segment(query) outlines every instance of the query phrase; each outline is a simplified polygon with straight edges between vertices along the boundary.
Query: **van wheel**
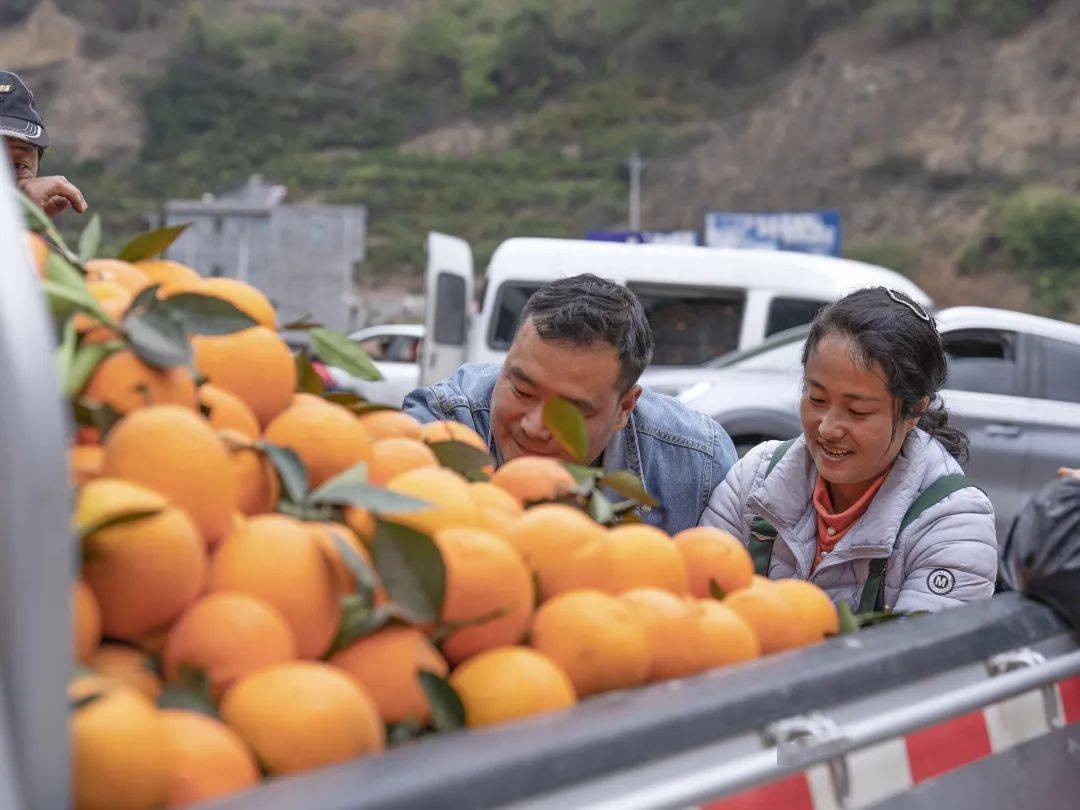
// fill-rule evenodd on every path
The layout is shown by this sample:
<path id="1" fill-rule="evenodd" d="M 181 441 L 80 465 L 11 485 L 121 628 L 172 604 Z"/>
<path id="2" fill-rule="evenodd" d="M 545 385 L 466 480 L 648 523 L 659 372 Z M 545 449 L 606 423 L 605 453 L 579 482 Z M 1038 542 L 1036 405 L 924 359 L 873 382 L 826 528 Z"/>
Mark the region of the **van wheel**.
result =
<path id="1" fill-rule="evenodd" d="M 739 458 L 744 457 L 751 449 L 764 442 L 776 440 L 780 440 L 780 437 L 771 435 L 761 434 L 744 434 L 737 436 L 732 436 L 732 440 L 734 444 Z"/>

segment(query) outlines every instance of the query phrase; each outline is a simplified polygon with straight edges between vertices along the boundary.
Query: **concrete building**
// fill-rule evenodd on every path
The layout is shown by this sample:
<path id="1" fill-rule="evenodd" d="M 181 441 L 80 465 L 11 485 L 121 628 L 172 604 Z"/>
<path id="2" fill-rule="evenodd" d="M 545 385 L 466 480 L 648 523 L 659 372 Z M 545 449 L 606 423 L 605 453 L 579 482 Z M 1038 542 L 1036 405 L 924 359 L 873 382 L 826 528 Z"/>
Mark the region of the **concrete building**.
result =
<path id="1" fill-rule="evenodd" d="M 167 257 L 191 266 L 204 276 L 224 276 L 244 280 L 262 290 L 279 309 L 279 326 L 309 313 L 330 328 L 346 332 L 356 327 L 354 270 L 365 259 L 366 207 L 285 203 L 286 187 L 267 183 L 254 174 L 241 189 L 221 195 L 205 194 L 201 200 L 171 200 L 166 203 L 166 225 L 192 223 L 167 251 Z"/>

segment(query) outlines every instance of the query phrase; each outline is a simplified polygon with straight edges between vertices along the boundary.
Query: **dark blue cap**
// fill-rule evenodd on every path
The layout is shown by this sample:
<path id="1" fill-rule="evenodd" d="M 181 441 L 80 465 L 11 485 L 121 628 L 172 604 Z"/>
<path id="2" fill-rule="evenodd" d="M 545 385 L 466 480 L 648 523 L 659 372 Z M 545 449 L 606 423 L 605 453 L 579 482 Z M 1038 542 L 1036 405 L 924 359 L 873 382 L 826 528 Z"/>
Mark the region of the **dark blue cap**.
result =
<path id="1" fill-rule="evenodd" d="M 21 140 L 42 148 L 49 146 L 49 138 L 45 131 L 43 118 L 35 107 L 32 93 L 18 75 L 12 72 L 0 70 L 0 136 Z"/>

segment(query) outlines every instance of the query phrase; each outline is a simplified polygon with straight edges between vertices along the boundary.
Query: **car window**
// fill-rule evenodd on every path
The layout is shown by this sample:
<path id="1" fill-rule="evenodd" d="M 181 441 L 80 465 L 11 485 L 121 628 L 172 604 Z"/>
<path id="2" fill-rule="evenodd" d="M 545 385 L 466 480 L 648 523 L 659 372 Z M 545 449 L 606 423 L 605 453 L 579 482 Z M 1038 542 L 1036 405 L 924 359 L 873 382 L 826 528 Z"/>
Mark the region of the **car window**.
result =
<path id="1" fill-rule="evenodd" d="M 809 324 L 820 309 L 829 302 L 820 300 L 776 297 L 770 304 L 767 319 L 765 337 L 805 324 Z"/>
<path id="2" fill-rule="evenodd" d="M 461 277 L 449 272 L 440 272 L 436 280 L 436 308 L 433 340 L 437 343 L 460 347 L 465 344 L 467 313 L 469 302 L 465 297 L 466 281 Z"/>
<path id="3" fill-rule="evenodd" d="M 745 371 L 755 371 L 786 372 L 794 374 L 802 374 L 802 353 L 805 340 L 790 341 L 765 352 L 761 352 L 732 363 L 729 367 Z"/>
<path id="4" fill-rule="evenodd" d="M 488 341 L 489 347 L 496 350 L 507 350 L 512 342 L 521 315 L 528 298 L 543 285 L 537 282 L 506 282 L 501 285 L 497 291 Z"/>
<path id="5" fill-rule="evenodd" d="M 942 340 L 948 360 L 948 373 L 945 387 L 949 389 L 981 393 L 1012 395 L 1017 393 L 1016 378 L 1016 337 L 1015 333 L 992 330 L 958 330 L 942 334 Z"/>
<path id="6" fill-rule="evenodd" d="M 418 361 L 418 355 L 419 339 L 415 337 L 406 335 L 398 335 L 393 338 L 385 359 L 389 362 L 413 363 Z"/>
<path id="7" fill-rule="evenodd" d="M 1041 342 L 1044 353 L 1044 398 L 1053 400 L 1076 403 L 1080 403 L 1080 346 L 1068 342 L 1042 338 Z"/>
<path id="8" fill-rule="evenodd" d="M 372 360 L 379 361 L 386 361 L 392 338 L 392 335 L 377 335 L 367 338 L 359 343 Z"/>
<path id="9" fill-rule="evenodd" d="M 745 295 L 740 291 L 732 291 L 675 287 L 629 285 L 641 301 L 654 335 L 653 365 L 684 366 L 699 365 L 710 359 L 737 348 L 745 306 Z"/>

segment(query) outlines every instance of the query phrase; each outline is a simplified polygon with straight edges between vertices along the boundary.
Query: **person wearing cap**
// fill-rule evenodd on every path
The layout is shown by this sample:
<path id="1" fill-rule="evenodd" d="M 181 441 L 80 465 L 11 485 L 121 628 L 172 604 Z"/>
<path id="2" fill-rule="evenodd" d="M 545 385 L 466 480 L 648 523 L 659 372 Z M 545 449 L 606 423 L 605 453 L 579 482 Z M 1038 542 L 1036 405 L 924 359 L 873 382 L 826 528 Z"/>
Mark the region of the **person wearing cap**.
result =
<path id="1" fill-rule="evenodd" d="M 13 166 L 17 187 L 51 218 L 70 208 L 81 214 L 87 210 L 87 204 L 80 190 L 62 175 L 37 176 L 44 151 L 50 143 L 42 117 L 34 105 L 33 94 L 17 74 L 0 70 L 0 135 L 4 140 Z"/>

